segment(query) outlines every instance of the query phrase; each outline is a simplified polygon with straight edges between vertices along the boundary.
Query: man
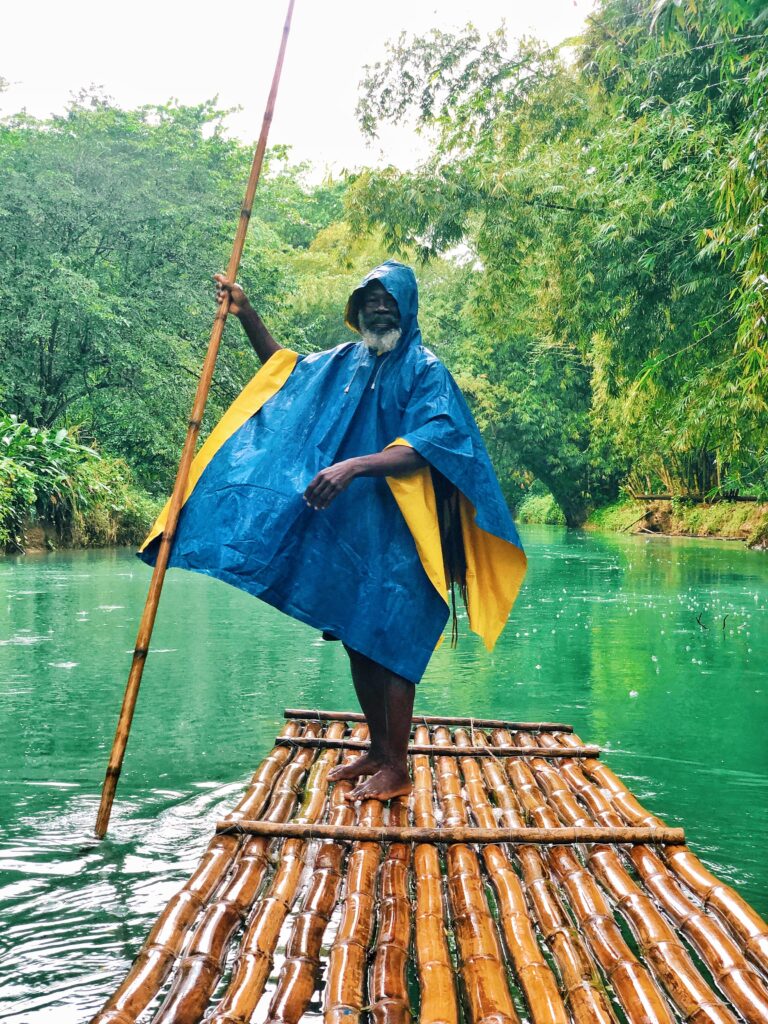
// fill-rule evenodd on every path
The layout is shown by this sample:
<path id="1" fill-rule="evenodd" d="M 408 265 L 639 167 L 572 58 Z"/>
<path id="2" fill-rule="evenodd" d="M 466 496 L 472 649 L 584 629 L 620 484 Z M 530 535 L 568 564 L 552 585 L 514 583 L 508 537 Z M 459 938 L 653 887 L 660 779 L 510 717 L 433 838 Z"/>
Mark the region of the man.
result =
<path id="1" fill-rule="evenodd" d="M 195 458 L 169 564 L 224 579 L 321 631 L 326 639 L 341 639 L 349 656 L 355 689 L 370 729 L 371 749 L 351 765 L 335 769 L 330 779 L 364 778 L 351 792 L 350 799 L 389 799 L 410 791 L 407 751 L 415 689 L 448 620 L 447 588 L 457 582 L 466 598 L 471 628 L 492 647 L 507 618 L 525 570 L 525 557 L 475 423 L 449 372 L 421 343 L 416 280 L 411 269 L 391 260 L 373 270 L 350 296 L 344 318 L 360 339 L 302 358 L 276 342 L 238 285 L 217 274 L 218 302 L 229 292 L 231 312 L 239 318 L 263 366 L 219 423 Z M 140 555 L 152 563 L 165 518 L 162 512 Z"/>

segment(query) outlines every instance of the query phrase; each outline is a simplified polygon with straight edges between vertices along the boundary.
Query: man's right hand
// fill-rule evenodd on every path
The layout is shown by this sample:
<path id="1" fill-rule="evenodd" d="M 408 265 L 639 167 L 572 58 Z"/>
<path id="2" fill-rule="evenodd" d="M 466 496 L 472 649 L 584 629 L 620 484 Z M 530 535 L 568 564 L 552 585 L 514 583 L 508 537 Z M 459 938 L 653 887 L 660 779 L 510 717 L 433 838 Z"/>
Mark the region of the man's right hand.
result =
<path id="1" fill-rule="evenodd" d="M 237 316 L 262 365 L 276 352 L 282 347 L 272 336 L 257 313 L 250 304 L 241 286 L 228 278 L 225 274 L 218 273 L 212 275 L 217 287 L 216 296 L 217 302 L 221 305 L 228 294 L 229 304 L 228 311 Z"/>
<path id="2" fill-rule="evenodd" d="M 216 300 L 221 305 L 227 292 L 230 296 L 229 312 L 238 317 L 245 310 L 249 308 L 250 304 L 241 286 L 235 282 L 230 281 L 223 273 L 213 274 L 213 278 L 217 283 Z"/>

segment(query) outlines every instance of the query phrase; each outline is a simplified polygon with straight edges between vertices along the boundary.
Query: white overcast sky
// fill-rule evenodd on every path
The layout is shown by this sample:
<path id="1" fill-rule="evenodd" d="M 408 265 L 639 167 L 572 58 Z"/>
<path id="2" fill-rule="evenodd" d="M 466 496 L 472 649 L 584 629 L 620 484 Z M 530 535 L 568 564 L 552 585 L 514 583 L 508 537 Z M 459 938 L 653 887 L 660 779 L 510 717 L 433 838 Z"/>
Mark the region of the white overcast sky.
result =
<path id="1" fill-rule="evenodd" d="M 94 83 L 124 107 L 177 99 L 190 105 L 218 95 L 220 106 L 243 108 L 228 121 L 232 133 L 249 142 L 258 135 L 286 6 L 284 0 L 231 0 L 226 5 L 172 0 L 134 0 L 128 3 L 105 0 L 40 0 L 36 3 L 4 3 L 0 44 L 0 75 L 12 84 L 0 97 L 0 114 L 10 114 L 25 108 L 37 117 L 62 112 L 71 94 Z M 402 167 L 411 166 L 423 146 L 408 128 L 383 132 L 381 142 L 368 149 L 358 130 L 354 113 L 363 66 L 384 57 L 384 42 L 404 31 L 420 33 L 434 27 L 450 31 L 471 21 L 483 32 L 493 30 L 505 19 L 510 37 L 532 34 L 553 44 L 579 32 L 595 0 L 474 0 L 390 0 L 378 5 L 352 0 L 297 0 L 294 19 L 270 142 L 291 144 L 295 160 L 310 160 L 318 170 L 390 162 Z"/>

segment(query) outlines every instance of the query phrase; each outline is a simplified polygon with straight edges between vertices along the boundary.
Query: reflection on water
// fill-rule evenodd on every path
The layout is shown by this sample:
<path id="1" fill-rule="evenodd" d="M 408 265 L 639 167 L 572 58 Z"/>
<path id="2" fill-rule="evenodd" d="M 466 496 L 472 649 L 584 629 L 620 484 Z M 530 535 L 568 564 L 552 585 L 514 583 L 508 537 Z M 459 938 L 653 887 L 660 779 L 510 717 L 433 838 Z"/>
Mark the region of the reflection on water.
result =
<path id="1" fill-rule="evenodd" d="M 76 1024 L 98 1008 L 135 955 L 156 914 L 191 871 L 218 818 L 234 799 L 281 726 L 284 706 L 353 708 L 354 700 L 341 645 L 325 643 L 314 632 L 220 582 L 172 571 L 167 578 L 108 841 L 92 839 L 98 796 L 150 571 L 123 551 L 31 556 L 0 561 L 0 944 L 0 1019 L 23 1024 Z M 529 526 L 524 532 L 531 568 L 512 620 L 492 656 L 472 637 L 462 636 L 458 651 L 440 647 L 417 694 L 418 711 L 571 720 L 583 739 L 609 746 L 608 762 L 651 809 L 673 824 L 685 824 L 691 842 L 709 866 L 740 890 L 763 914 L 768 913 L 768 867 L 761 853 L 768 839 L 768 748 L 764 742 L 768 681 L 768 558 L 732 544 L 585 534 Z"/>

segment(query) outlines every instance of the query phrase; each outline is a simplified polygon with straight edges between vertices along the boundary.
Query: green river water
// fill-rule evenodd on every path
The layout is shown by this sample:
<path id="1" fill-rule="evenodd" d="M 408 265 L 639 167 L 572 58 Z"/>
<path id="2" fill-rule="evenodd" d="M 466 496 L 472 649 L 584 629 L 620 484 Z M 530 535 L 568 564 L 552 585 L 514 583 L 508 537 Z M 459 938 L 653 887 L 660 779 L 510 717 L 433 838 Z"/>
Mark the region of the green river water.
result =
<path id="1" fill-rule="evenodd" d="M 160 909 L 189 874 L 211 834 L 213 823 L 235 800 L 281 726 L 284 706 L 354 708 L 344 650 L 248 596 L 207 577 L 172 572 L 167 579 L 108 839 L 99 844 L 91 834 L 102 780 L 150 571 L 122 549 L 0 559 L 0 1019 L 23 1024 L 71 1024 L 89 1019 L 120 980 Z M 766 915 L 768 905 L 768 747 L 765 728 L 768 696 L 768 556 L 727 543 L 592 534 L 529 526 L 523 530 L 531 568 L 511 621 L 492 656 L 463 628 L 458 650 L 441 646 L 416 694 L 418 712 L 572 721 L 581 739 L 609 747 L 605 757 L 647 807 L 672 824 L 685 825 L 690 843 L 707 865 Z"/>

